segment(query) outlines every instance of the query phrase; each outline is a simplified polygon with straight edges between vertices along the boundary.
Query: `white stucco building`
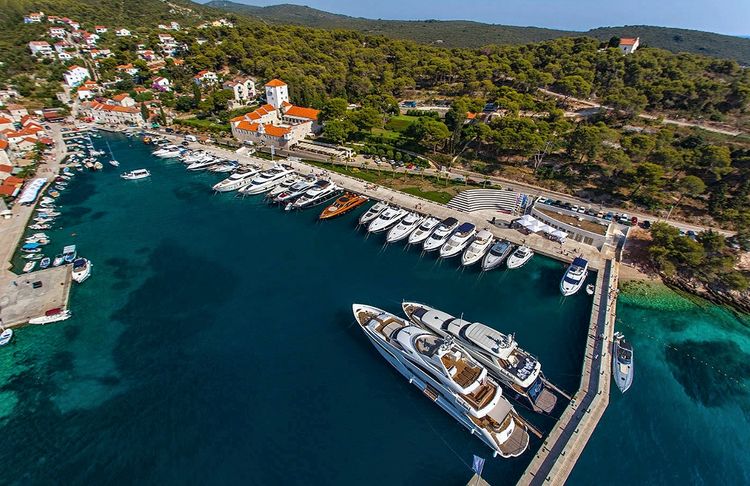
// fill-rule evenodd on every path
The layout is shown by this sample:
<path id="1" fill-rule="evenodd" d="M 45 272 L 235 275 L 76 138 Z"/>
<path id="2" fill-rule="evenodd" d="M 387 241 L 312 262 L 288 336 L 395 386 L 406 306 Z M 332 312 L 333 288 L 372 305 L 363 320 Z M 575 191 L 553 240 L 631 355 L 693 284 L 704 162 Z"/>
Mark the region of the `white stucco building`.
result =
<path id="1" fill-rule="evenodd" d="M 63 75 L 66 84 L 70 87 L 76 87 L 83 83 L 86 79 L 90 79 L 91 77 L 89 72 L 86 68 L 75 65 L 69 67 Z"/>
<path id="2" fill-rule="evenodd" d="M 286 83 L 278 79 L 274 79 L 265 84 L 266 99 L 267 103 L 271 105 L 278 110 L 282 107 L 285 102 L 289 103 L 288 87 Z"/>
<path id="3" fill-rule="evenodd" d="M 640 43 L 640 39 L 637 37 L 633 38 L 621 38 L 618 46 L 621 52 L 626 55 L 635 52 L 638 47 Z"/>

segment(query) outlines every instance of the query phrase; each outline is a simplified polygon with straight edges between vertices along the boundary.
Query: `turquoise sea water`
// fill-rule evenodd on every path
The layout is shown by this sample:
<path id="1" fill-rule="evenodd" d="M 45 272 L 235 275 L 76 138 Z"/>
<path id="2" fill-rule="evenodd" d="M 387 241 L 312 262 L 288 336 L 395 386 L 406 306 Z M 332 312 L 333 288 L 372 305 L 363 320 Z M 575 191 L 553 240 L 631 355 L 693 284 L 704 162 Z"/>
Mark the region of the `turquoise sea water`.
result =
<path id="1" fill-rule="evenodd" d="M 122 167 L 78 175 L 60 201 L 63 214 L 53 235 L 52 254 L 71 242 L 94 263 L 92 278 L 72 291 L 73 318 L 62 323 L 19 329 L 11 345 L 0 350 L 0 484 L 56 483 L 273 484 L 463 484 L 470 476 L 471 454 L 488 457 L 484 475 L 493 485 L 514 483 L 539 445 L 515 460 L 490 459 L 488 448 L 417 391 L 379 356 L 352 320 L 351 302 L 369 303 L 398 313 L 402 299 L 419 300 L 515 334 L 521 344 L 540 358 L 547 377 L 568 391 L 577 388 L 591 300 L 584 293 L 562 300 L 557 289 L 563 265 L 537 256 L 521 270 L 483 274 L 397 245 L 384 246 L 382 237 L 367 237 L 355 227 L 361 210 L 337 220 L 318 223 L 318 209 L 290 214 L 264 204 L 259 197 L 235 198 L 233 194 L 212 195 L 210 187 L 221 175 L 186 172 L 181 164 L 153 158 L 142 143 L 111 135 L 110 143 Z M 747 483 L 750 468 L 740 451 L 748 445 L 748 400 L 743 387 L 728 385 L 685 359 L 686 352 L 715 356 L 734 373 L 750 374 L 742 353 L 750 353 L 748 334 L 730 314 L 686 304 L 677 312 L 641 307 L 636 300 L 620 304 L 623 326 L 636 344 L 637 372 L 634 386 L 623 398 L 615 393 L 605 418 L 575 470 L 570 484 L 601 484 L 602 466 L 619 482 L 628 484 Z M 118 173 L 140 167 L 152 170 L 151 180 L 122 181 Z M 680 344 L 673 354 L 651 336 Z M 550 421 L 530 415 L 536 425 L 548 429 Z"/>

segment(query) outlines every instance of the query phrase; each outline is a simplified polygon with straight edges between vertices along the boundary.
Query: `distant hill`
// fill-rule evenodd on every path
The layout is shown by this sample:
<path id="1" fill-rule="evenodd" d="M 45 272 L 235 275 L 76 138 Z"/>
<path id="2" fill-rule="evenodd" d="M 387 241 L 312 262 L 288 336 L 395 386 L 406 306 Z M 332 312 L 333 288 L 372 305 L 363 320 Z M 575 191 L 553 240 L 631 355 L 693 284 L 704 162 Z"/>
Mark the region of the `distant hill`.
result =
<path id="1" fill-rule="evenodd" d="M 225 0 L 212 0 L 205 5 L 223 10 L 255 17 L 270 22 L 299 25 L 329 29 L 352 29 L 371 34 L 379 34 L 394 38 L 412 39 L 418 42 L 435 44 L 447 47 L 477 47 L 489 44 L 521 44 L 546 40 L 566 36 L 591 36 L 605 41 L 614 36 L 639 36 L 645 45 L 661 48 L 674 52 L 688 52 L 723 58 L 734 59 L 743 64 L 750 65 L 750 39 L 692 30 L 649 26 L 602 27 L 585 32 L 569 31 L 530 27 L 509 26 L 468 21 L 439 21 L 435 20 L 411 21 L 365 19 L 336 14 L 304 6 L 285 4 L 263 7 L 242 4 Z"/>

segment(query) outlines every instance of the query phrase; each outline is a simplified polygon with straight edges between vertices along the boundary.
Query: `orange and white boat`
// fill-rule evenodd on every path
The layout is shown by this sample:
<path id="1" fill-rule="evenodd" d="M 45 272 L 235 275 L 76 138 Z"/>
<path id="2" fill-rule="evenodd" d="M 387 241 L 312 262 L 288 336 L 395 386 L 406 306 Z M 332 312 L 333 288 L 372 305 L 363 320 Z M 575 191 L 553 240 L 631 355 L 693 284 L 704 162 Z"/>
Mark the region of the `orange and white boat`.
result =
<path id="1" fill-rule="evenodd" d="M 329 219 L 346 213 L 368 201 L 367 197 L 348 192 L 346 192 L 332 204 L 321 212 L 319 219 Z"/>

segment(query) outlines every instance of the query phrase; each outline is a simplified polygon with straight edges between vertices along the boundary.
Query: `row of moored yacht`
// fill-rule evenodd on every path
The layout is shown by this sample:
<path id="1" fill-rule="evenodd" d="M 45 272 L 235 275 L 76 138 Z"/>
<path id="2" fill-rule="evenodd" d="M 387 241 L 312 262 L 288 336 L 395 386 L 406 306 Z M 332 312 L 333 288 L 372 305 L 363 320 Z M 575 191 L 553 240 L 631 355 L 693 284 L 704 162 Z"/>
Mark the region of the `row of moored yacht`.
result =
<path id="1" fill-rule="evenodd" d="M 366 226 L 369 233 L 387 233 L 386 241 L 390 243 L 406 240 L 409 245 L 421 245 L 424 252 L 438 252 L 441 258 L 451 258 L 460 255 L 462 264 L 468 266 L 481 262 L 482 269 L 486 271 L 498 268 L 504 261 L 509 269 L 520 268 L 530 260 L 535 252 L 525 245 L 516 247 L 507 241 L 495 238 L 491 232 L 485 229 L 478 230 L 474 224 L 468 222 L 460 223 L 456 218 L 450 217 L 441 220 L 433 216 L 427 216 L 379 201 L 360 217 L 359 223 Z"/>

